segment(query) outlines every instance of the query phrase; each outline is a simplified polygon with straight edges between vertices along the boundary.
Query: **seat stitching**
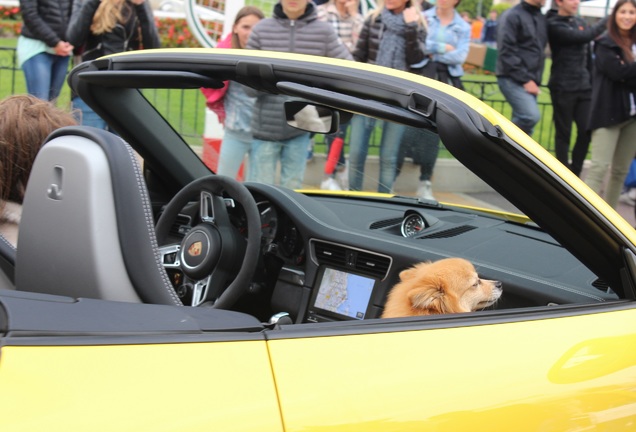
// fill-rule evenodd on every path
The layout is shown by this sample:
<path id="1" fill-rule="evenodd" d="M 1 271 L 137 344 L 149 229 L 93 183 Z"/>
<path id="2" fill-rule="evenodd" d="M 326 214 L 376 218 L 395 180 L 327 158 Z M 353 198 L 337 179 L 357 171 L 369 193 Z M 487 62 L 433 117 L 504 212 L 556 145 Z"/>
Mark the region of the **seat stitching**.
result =
<path id="1" fill-rule="evenodd" d="M 151 210 L 149 197 L 142 176 L 140 167 L 131 146 L 127 144 L 124 140 L 120 138 L 125 146 L 133 163 L 134 171 L 138 189 L 141 194 L 146 225 L 151 242 L 151 246 L 155 257 L 155 264 L 156 264 L 164 284 L 163 288 L 167 290 L 169 294 L 172 298 L 176 305 L 183 305 L 183 304 L 176 294 L 175 290 L 174 290 L 161 261 L 161 256 L 155 234 L 154 228 L 154 224 Z"/>

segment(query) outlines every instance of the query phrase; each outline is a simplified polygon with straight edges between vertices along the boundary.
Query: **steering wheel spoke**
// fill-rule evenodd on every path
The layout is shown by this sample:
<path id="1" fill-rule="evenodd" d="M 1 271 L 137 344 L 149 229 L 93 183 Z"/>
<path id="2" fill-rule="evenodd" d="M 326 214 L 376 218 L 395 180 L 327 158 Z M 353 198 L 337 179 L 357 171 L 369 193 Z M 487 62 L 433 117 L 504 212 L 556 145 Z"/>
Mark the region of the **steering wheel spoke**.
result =
<path id="1" fill-rule="evenodd" d="M 170 244 L 159 247 L 159 251 L 161 259 L 163 265 L 166 270 L 171 269 L 180 269 L 180 257 L 179 259 L 180 244 Z"/>

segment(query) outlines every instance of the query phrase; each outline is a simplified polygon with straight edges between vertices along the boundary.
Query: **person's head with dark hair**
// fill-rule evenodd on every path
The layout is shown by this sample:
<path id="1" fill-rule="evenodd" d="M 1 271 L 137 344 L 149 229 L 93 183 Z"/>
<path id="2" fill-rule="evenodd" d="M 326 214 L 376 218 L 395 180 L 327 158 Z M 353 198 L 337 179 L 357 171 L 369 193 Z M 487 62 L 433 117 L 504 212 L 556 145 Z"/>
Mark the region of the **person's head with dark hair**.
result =
<path id="1" fill-rule="evenodd" d="M 232 28 L 232 48 L 237 49 L 245 48 L 252 28 L 257 22 L 264 18 L 264 13 L 258 8 L 254 6 L 245 6 L 239 10 L 234 20 Z"/>
<path id="2" fill-rule="evenodd" d="M 618 0 L 613 9 L 608 24 L 608 31 L 609 35 L 622 49 L 625 58 L 630 61 L 634 61 L 634 55 L 632 52 L 632 47 L 636 42 L 636 0 Z"/>
<path id="3" fill-rule="evenodd" d="M 26 186 L 36 155 L 47 136 L 57 128 L 78 124 L 72 114 L 57 107 L 50 102 L 28 95 L 13 95 L 0 101 L 0 214 L 7 200 L 20 204 L 23 200 Z"/>

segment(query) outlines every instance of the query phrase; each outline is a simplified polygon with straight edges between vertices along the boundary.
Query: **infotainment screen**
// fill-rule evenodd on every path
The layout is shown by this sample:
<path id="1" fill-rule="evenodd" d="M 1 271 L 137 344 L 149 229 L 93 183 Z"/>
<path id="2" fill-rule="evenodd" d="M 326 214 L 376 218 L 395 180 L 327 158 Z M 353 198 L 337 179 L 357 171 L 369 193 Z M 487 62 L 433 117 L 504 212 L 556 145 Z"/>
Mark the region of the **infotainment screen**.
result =
<path id="1" fill-rule="evenodd" d="M 320 310 L 330 312 L 334 314 L 355 319 L 363 319 L 367 311 L 376 280 L 371 278 L 326 267 L 320 272 L 318 290 L 314 297 L 313 307 Z"/>

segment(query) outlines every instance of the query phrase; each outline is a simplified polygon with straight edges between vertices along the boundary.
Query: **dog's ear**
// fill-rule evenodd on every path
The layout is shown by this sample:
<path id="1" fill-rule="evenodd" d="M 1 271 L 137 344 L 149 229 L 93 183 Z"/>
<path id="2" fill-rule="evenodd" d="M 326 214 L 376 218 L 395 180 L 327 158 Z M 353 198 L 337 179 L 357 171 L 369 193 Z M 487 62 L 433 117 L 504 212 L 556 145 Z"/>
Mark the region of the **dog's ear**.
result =
<path id="1" fill-rule="evenodd" d="M 418 275 L 420 273 L 421 273 L 423 268 L 431 264 L 430 260 L 425 262 L 422 262 L 412 267 L 408 268 L 399 273 L 400 280 L 405 281 L 412 279 Z"/>
<path id="2" fill-rule="evenodd" d="M 399 276 L 401 281 L 406 281 L 413 278 L 414 277 L 416 272 L 416 267 L 412 267 L 407 269 L 400 272 Z"/>
<path id="3" fill-rule="evenodd" d="M 426 311 L 431 314 L 439 314 L 446 313 L 445 302 L 444 298 L 445 294 L 441 287 L 433 286 L 421 287 L 413 289 L 408 293 L 408 298 L 411 303 L 413 308 Z"/>

